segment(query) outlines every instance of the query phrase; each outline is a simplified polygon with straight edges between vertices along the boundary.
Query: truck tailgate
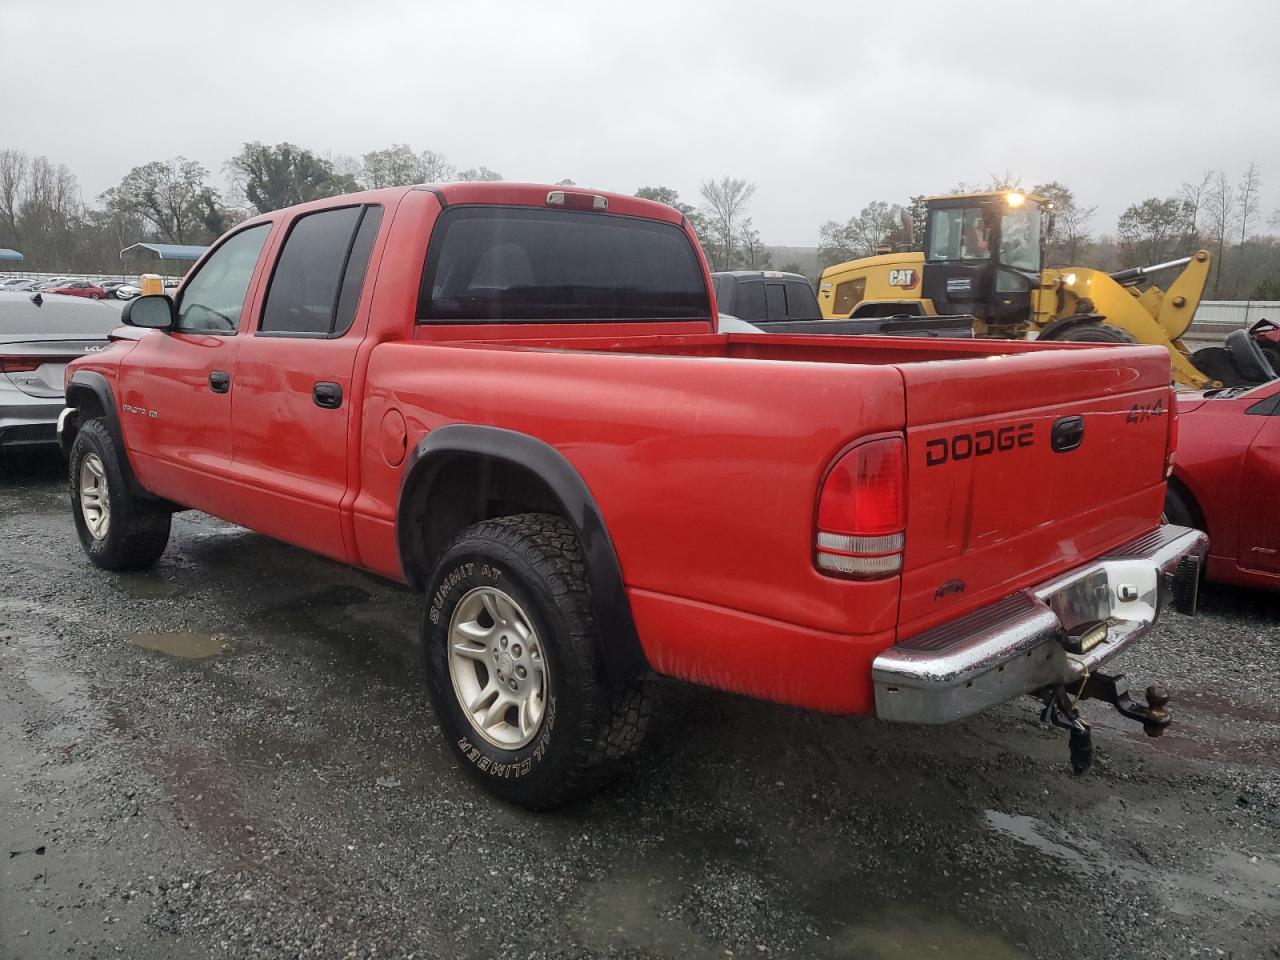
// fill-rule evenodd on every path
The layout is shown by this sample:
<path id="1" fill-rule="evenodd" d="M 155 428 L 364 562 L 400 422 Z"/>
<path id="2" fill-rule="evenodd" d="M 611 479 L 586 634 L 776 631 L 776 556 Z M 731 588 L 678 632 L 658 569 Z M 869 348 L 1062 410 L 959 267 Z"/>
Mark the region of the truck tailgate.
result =
<path id="1" fill-rule="evenodd" d="M 1169 358 L 1160 347 L 1121 346 L 1085 349 L 1059 349 L 984 358 L 900 365 L 906 390 L 909 505 L 902 583 L 899 636 L 906 637 L 1098 556 L 1109 547 L 1156 526 L 1161 511 L 1171 398 Z"/>

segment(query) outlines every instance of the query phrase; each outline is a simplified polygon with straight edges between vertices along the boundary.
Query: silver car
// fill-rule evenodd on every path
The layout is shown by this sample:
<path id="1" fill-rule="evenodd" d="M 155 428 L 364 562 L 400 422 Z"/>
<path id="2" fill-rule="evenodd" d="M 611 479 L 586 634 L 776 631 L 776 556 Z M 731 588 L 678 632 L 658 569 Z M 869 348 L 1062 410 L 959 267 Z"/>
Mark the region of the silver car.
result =
<path id="1" fill-rule="evenodd" d="M 64 372 L 66 364 L 75 357 L 108 349 L 108 333 L 120 325 L 120 305 L 81 298 L 0 292 L 0 456 L 10 455 L 17 448 L 56 444 L 56 421 L 64 405 Z"/>

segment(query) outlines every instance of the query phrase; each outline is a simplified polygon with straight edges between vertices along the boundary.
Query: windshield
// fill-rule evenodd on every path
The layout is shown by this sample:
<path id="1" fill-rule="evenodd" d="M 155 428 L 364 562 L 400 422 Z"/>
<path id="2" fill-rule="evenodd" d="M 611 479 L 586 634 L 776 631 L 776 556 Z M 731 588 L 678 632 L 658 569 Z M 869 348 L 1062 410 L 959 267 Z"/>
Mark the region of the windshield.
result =
<path id="1" fill-rule="evenodd" d="M 1009 209 L 1002 217 L 1000 251 L 1000 260 L 1003 265 L 1027 271 L 1039 271 L 1041 266 L 1040 243 L 1041 212 L 1037 204 L 1028 201 L 1019 207 Z"/>

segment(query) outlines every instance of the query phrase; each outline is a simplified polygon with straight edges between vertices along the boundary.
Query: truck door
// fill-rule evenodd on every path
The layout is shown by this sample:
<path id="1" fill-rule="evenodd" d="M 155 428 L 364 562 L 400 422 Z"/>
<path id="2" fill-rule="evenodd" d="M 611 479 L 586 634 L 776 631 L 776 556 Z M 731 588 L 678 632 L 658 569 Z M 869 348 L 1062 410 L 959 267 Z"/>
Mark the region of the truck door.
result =
<path id="1" fill-rule="evenodd" d="M 241 481 L 255 490 L 237 510 L 237 520 L 264 533 L 337 559 L 348 559 L 340 512 L 351 474 L 359 467 L 349 459 L 349 431 L 360 419 L 353 416 L 352 373 L 367 319 L 367 310 L 356 323 L 367 268 L 382 218 L 382 206 L 357 204 L 302 214 L 290 223 L 257 316 L 237 355 L 231 416 L 233 433 L 233 470 Z"/>
<path id="2" fill-rule="evenodd" d="M 178 296 L 174 331 L 147 333 L 120 363 L 119 378 L 122 432 L 140 481 L 151 491 L 197 508 L 224 516 L 231 456 L 231 407 L 235 354 L 241 342 L 241 316 L 260 271 L 259 260 L 272 225 L 264 222 L 230 235 L 203 261 Z"/>
<path id="3" fill-rule="evenodd" d="M 1274 507 L 1277 488 L 1280 488 L 1280 410 L 1266 417 L 1266 423 L 1255 435 L 1245 459 L 1242 481 L 1241 504 L 1255 504 L 1255 509 L 1244 508 L 1240 509 L 1239 562 L 1241 567 L 1271 572 L 1280 572 L 1280 511 Z"/>

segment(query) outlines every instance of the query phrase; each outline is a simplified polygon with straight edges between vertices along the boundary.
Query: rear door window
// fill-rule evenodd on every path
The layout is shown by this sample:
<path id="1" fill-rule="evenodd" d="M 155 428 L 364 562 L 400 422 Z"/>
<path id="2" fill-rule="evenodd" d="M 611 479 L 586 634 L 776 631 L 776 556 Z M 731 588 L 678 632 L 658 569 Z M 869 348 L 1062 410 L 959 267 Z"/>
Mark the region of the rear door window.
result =
<path id="1" fill-rule="evenodd" d="M 272 275 L 261 317 L 260 331 L 266 333 L 327 336 L 334 333 L 339 302 L 348 258 L 364 209 L 358 205 L 308 214 L 295 221 L 285 241 Z"/>
<path id="2" fill-rule="evenodd" d="M 419 302 L 419 322 L 550 321 L 619 321 L 709 319 L 710 301 L 700 263 L 685 232 L 674 224 L 608 214 L 520 207 L 458 206 L 442 213 L 430 241 Z"/>

